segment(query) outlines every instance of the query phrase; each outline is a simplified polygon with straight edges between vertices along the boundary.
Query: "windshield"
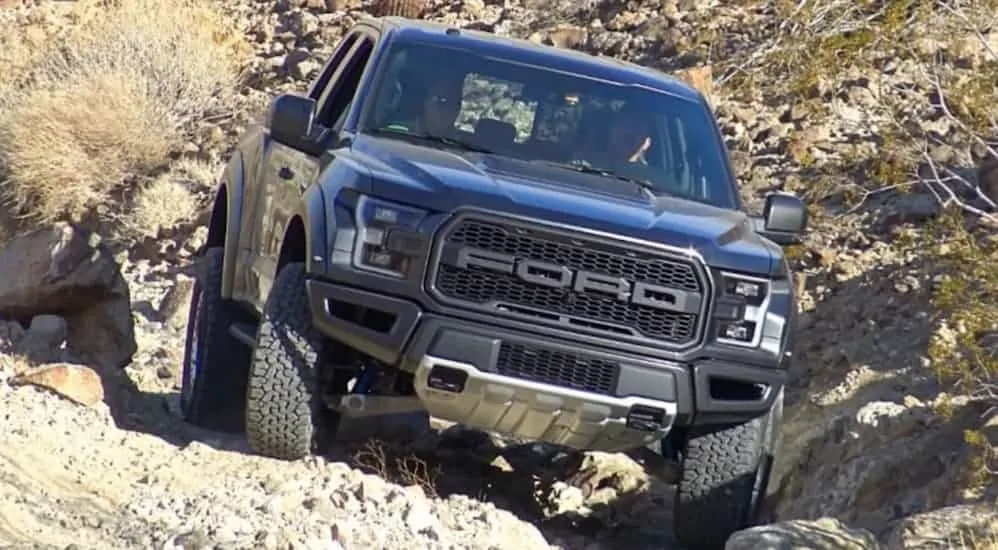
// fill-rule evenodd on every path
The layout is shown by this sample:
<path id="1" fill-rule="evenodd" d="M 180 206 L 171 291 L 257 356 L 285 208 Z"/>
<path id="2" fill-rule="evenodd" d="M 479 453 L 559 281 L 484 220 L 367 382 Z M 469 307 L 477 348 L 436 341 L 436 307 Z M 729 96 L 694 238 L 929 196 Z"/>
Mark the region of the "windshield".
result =
<path id="1" fill-rule="evenodd" d="M 358 126 L 361 132 L 437 143 L 469 151 L 491 153 L 521 160 L 616 176 L 622 186 L 634 181 L 654 193 L 677 196 L 727 208 L 737 208 L 734 185 L 727 169 L 725 152 L 713 118 L 704 104 L 653 90 L 594 79 L 481 55 L 471 51 L 415 42 L 396 42 L 391 48 L 375 90 L 375 99 Z"/>

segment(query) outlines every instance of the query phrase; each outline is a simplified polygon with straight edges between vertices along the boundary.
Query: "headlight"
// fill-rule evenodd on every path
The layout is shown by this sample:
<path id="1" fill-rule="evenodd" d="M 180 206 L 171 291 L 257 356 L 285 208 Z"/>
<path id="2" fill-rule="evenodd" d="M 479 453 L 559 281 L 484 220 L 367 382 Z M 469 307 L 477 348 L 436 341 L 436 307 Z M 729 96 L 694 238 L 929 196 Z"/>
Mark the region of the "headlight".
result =
<path id="1" fill-rule="evenodd" d="M 418 226 L 428 213 L 422 210 L 363 195 L 358 200 L 355 213 L 357 228 L 353 257 L 354 266 L 358 268 L 398 277 L 404 276 L 408 271 L 413 260 L 422 256 L 425 250 L 425 240 L 418 230 Z"/>
<path id="2" fill-rule="evenodd" d="M 721 273 L 720 295 L 715 305 L 714 312 L 715 339 L 719 342 L 735 345 L 753 347 L 758 346 L 761 335 L 761 326 L 764 321 L 770 288 L 768 280 L 727 273 Z"/>

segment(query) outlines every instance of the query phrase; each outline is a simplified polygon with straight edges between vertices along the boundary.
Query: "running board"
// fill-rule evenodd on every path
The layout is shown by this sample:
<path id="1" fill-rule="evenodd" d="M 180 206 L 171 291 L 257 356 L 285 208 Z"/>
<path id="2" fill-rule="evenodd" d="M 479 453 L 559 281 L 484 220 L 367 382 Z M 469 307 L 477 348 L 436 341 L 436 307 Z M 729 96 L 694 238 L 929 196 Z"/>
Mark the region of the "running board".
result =
<path id="1" fill-rule="evenodd" d="M 230 335 L 240 342 L 252 348 L 256 346 L 256 326 L 250 323 L 234 323 L 229 326 L 229 331 Z"/>

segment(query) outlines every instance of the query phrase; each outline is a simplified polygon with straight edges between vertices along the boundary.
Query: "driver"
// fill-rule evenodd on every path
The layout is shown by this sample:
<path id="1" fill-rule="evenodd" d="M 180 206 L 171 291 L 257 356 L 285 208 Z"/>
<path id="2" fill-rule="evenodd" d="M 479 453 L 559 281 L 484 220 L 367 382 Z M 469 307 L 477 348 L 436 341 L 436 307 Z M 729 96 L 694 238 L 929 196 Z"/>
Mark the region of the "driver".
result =
<path id="1" fill-rule="evenodd" d="M 455 122 L 460 112 L 462 95 L 462 80 L 451 78 L 447 75 L 440 75 L 427 86 L 422 108 L 421 118 L 423 130 L 430 135 L 445 136 L 453 133 Z"/>
<path id="2" fill-rule="evenodd" d="M 460 111 L 463 81 L 446 73 L 438 73 L 430 77 L 422 91 L 422 101 L 413 117 L 406 120 L 390 124 L 387 127 L 413 134 L 423 134 L 447 137 L 454 133 L 454 125 Z"/>

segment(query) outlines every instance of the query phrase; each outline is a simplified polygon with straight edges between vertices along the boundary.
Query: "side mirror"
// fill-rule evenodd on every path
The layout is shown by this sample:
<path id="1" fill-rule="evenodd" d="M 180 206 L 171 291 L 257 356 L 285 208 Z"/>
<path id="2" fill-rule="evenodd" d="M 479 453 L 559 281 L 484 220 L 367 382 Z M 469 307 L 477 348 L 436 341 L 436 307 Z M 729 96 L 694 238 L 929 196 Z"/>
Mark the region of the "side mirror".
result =
<path id="1" fill-rule="evenodd" d="M 272 138 L 278 142 L 291 147 L 300 149 L 308 143 L 312 137 L 316 107 L 315 100 L 306 96 L 290 93 L 285 93 L 275 97 L 270 106 L 267 119 L 267 124 Z"/>
<path id="2" fill-rule="evenodd" d="M 795 195 L 784 193 L 771 193 L 766 196 L 764 209 L 761 217 L 753 218 L 756 232 L 780 245 L 788 245 L 798 243 L 807 226 L 808 214 L 806 207 L 803 201 Z"/>

